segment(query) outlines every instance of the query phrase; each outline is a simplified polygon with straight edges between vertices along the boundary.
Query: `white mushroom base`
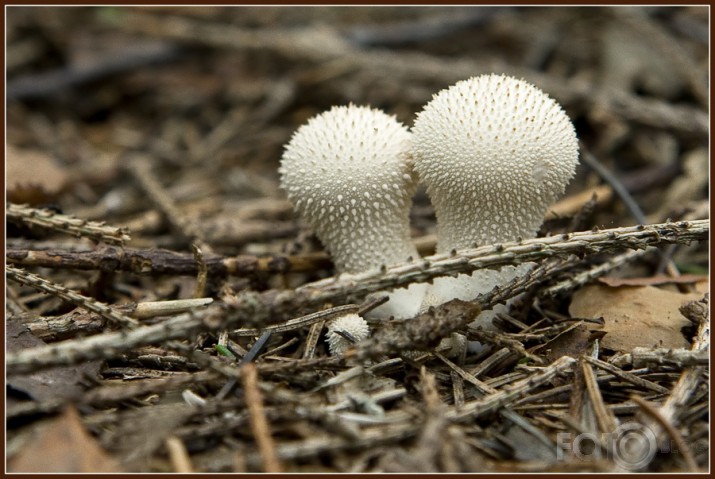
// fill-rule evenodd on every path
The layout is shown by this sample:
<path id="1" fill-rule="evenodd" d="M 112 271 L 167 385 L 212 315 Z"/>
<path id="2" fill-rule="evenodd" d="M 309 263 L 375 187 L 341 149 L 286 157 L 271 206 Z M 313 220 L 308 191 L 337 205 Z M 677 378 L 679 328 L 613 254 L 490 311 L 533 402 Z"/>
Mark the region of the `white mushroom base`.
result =
<path id="1" fill-rule="evenodd" d="M 504 285 L 514 279 L 525 275 L 535 267 L 537 263 L 524 263 L 514 266 L 505 266 L 498 270 L 487 269 L 475 271 L 471 275 L 461 274 L 455 277 L 448 277 L 436 278 L 426 294 L 420 311 L 425 311 L 428 307 L 439 305 L 454 299 L 459 299 L 465 301 L 472 301 L 480 295 L 492 291 L 495 287 Z M 468 327 L 492 331 L 496 329 L 493 323 L 494 318 L 501 313 L 506 313 L 509 309 L 510 303 L 508 300 L 506 304 L 496 304 L 493 309 L 482 311 Z M 489 349 L 489 346 L 476 341 L 468 341 L 468 350 L 469 354 L 478 354 Z"/>
<path id="2" fill-rule="evenodd" d="M 367 313 L 366 317 L 371 319 L 378 318 L 387 318 L 392 316 L 396 319 L 406 319 L 411 318 L 420 313 L 421 309 L 428 285 L 424 283 L 415 283 L 406 288 L 401 288 L 390 291 L 388 302 Z M 370 296 L 378 296 L 385 293 L 378 293 Z"/>

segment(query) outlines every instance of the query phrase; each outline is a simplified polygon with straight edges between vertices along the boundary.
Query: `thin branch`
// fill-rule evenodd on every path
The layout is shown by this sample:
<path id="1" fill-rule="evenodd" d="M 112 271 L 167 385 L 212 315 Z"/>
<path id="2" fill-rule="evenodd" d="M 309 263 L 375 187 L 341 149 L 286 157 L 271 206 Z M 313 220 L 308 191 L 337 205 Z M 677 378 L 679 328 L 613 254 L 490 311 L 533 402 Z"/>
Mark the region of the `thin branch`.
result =
<path id="1" fill-rule="evenodd" d="M 246 404 L 248 409 L 250 422 L 253 436 L 256 441 L 262 459 L 264 471 L 270 473 L 278 473 L 282 471 L 276 452 L 275 444 L 271 435 L 269 425 L 265 413 L 262 396 L 259 390 L 258 385 L 257 371 L 253 364 L 247 364 L 243 366 L 243 373 L 242 377 Z"/>
<path id="2" fill-rule="evenodd" d="M 464 380 L 475 386 L 480 396 L 495 394 L 498 390 L 476 378 L 474 375 L 469 373 L 450 361 L 441 354 L 437 353 L 434 355 L 447 365 L 454 373 L 458 375 Z M 553 445 L 543 432 L 536 428 L 526 419 L 511 409 L 507 408 L 504 408 L 499 411 L 503 417 L 511 421 L 532 435 L 550 449 Z"/>
<path id="3" fill-rule="evenodd" d="M 302 356 L 305 359 L 311 359 L 314 357 L 320 334 L 325 324 L 325 320 L 312 325 L 309 330 L 308 334 L 304 341 L 304 348 Z"/>
<path id="4" fill-rule="evenodd" d="M 88 391 L 75 401 L 77 405 L 92 405 L 100 407 L 142 396 L 170 391 L 187 386 L 193 386 L 214 381 L 221 376 L 213 372 L 198 372 L 191 374 L 186 374 L 160 379 L 139 380 L 128 382 L 123 382 L 121 387 L 114 385 L 99 386 L 94 389 Z M 6 412 L 8 418 L 21 417 L 27 415 L 54 413 L 66 404 L 66 399 L 53 397 L 42 401 L 22 402 L 9 407 Z"/>
<path id="5" fill-rule="evenodd" d="M 359 312 L 359 306 L 353 304 L 349 304 L 331 308 L 290 320 L 284 323 L 259 329 L 251 329 L 243 328 L 232 331 L 230 335 L 239 336 L 256 336 L 266 332 L 285 332 L 302 328 L 308 326 L 313 326 L 318 323 L 330 320 L 340 316 Z"/>
<path id="6" fill-rule="evenodd" d="M 215 300 L 208 298 L 195 298 L 174 300 L 142 302 L 135 305 L 126 307 L 130 310 L 129 314 L 133 317 L 139 319 L 145 319 L 160 316 L 167 316 L 181 313 L 211 304 Z M 124 309 L 123 305 L 120 309 Z"/>
<path id="7" fill-rule="evenodd" d="M 114 332 L 26 349 L 18 352 L 8 354 L 6 358 L 6 368 L 9 374 L 22 374 L 57 365 L 69 365 L 93 359 L 110 358 L 119 353 L 141 346 L 189 337 L 201 330 L 214 330 L 219 328 L 221 324 L 208 321 L 205 324 L 201 317 L 208 315 L 208 308 L 194 314 L 185 313 L 154 325 L 141 327 L 129 332 Z M 356 311 L 359 307 L 355 305 L 346 305 L 315 313 L 296 319 L 270 329 L 277 332 L 290 330 L 305 326 L 343 314 Z M 239 330 L 239 335 L 255 335 L 256 331 L 243 331 Z M 219 309 L 215 306 L 208 306 Z"/>
<path id="8" fill-rule="evenodd" d="M 11 266 L 6 266 L 6 273 L 8 278 L 22 284 L 30 286 L 38 290 L 57 297 L 84 308 L 97 314 L 117 325 L 130 329 L 139 327 L 140 323 L 135 319 L 125 315 L 106 305 L 92 298 L 80 294 L 75 291 L 44 279 L 36 275 Z"/>
<path id="9" fill-rule="evenodd" d="M 377 358 L 383 355 L 393 355 L 415 350 L 427 350 L 437 345 L 443 337 L 447 337 L 450 333 L 463 328 L 469 323 L 474 320 L 481 310 L 480 305 L 455 299 L 449 302 L 430 309 L 414 318 L 403 320 L 394 320 L 387 323 L 375 332 L 371 337 L 360 342 L 344 354 L 345 359 L 354 359 L 360 361 L 370 358 Z"/>
<path id="10" fill-rule="evenodd" d="M 600 389 L 596 380 L 596 375 L 592 365 L 581 360 L 581 369 L 585 383 L 588 398 L 600 429 L 602 433 L 609 434 L 613 433 L 618 426 L 618 422 L 612 412 L 608 410 L 604 402 Z"/>
<path id="11" fill-rule="evenodd" d="M 585 356 L 583 360 L 603 370 L 611 373 L 617 377 L 633 384 L 636 386 L 662 394 L 667 394 L 670 390 L 653 382 L 639 377 L 629 372 L 623 370 L 611 364 L 590 356 Z"/>
<path id="12" fill-rule="evenodd" d="M 80 307 L 60 316 L 39 317 L 26 313 L 12 316 L 19 320 L 37 337 L 47 342 L 54 342 L 78 335 L 87 336 L 102 332 L 107 321 L 100 315 L 84 309 Z M 200 308 L 214 302 L 212 298 L 193 299 L 147 302 L 125 305 L 120 305 L 112 308 L 117 312 L 138 319 L 146 319 L 161 316 L 170 316 Z"/>
<path id="13" fill-rule="evenodd" d="M 682 368 L 693 366 L 707 366 L 710 361 L 710 355 L 708 350 L 698 350 L 674 349 L 659 348 L 655 349 L 638 347 L 633 349 L 631 353 L 625 356 L 624 360 L 631 363 L 633 367 L 638 368 L 658 366 L 676 366 Z"/>
<path id="14" fill-rule="evenodd" d="M 200 298 L 205 296 L 206 287 L 208 276 L 208 269 L 203 252 L 199 246 L 199 245 L 192 243 L 191 246 L 192 251 L 198 270 L 194 298 Z"/>
<path id="15" fill-rule="evenodd" d="M 166 439 L 164 444 L 169 456 L 175 472 L 180 473 L 192 473 L 193 469 L 190 457 L 186 448 L 181 439 L 173 435 Z"/>
<path id="16" fill-rule="evenodd" d="M 152 163 L 151 159 L 146 157 L 136 157 L 128 160 L 127 169 L 133 176 L 150 199 L 165 216 L 174 229 L 192 242 L 195 242 L 204 252 L 209 253 L 213 250 L 206 242 L 203 233 L 196 223 L 186 218 L 176 206 L 175 202 L 152 171 L 151 167 Z"/>
<path id="17" fill-rule="evenodd" d="M 230 301 L 230 305 L 211 305 L 199 312 L 177 316 L 159 324 L 119 333 L 111 333 L 24 350 L 6 357 L 7 372 L 19 374 L 57 365 L 69 365 L 85 360 L 110 357 L 118 352 L 149 344 L 188 336 L 202 330 L 228 329 L 237 325 L 254 325 L 259 328 L 283 322 L 284 316 L 297 309 L 320 306 L 328 302 L 338 303 L 349 297 L 361 297 L 373 292 L 402 286 L 457 272 L 470 272 L 483 267 L 494 267 L 521 261 L 533 261 L 544 258 L 604 252 L 624 248 L 641 248 L 665 242 L 684 242 L 706 239 L 709 229 L 709 220 L 619 228 L 610 230 L 583 232 L 465 250 L 458 255 L 435 255 L 417 263 L 407 263 L 376 271 L 318 281 L 290 291 L 273 290 L 262 293 L 249 291 L 241 292 Z M 365 341 L 359 354 L 368 356 L 395 351 L 390 345 L 404 345 L 404 349 L 416 348 L 419 344 L 426 345 L 464 326 L 472 312 L 461 315 L 440 317 L 440 312 L 422 322 L 413 322 L 403 326 L 410 331 L 388 333 L 383 344 Z M 492 292 L 479 298 L 479 305 L 489 304 L 496 299 L 501 301 L 513 294 L 518 281 L 510 287 Z M 521 284 L 536 281 L 533 277 L 526 275 Z M 439 328 L 432 331 L 420 329 L 426 325 Z"/>
<path id="18" fill-rule="evenodd" d="M 539 297 L 551 297 L 565 294 L 593 281 L 626 264 L 653 252 L 657 248 L 651 247 L 644 249 L 627 251 L 608 259 L 602 263 L 576 275 L 539 291 Z"/>
<path id="19" fill-rule="evenodd" d="M 131 239 L 127 230 L 106 225 L 100 222 L 91 221 L 64 214 L 60 214 L 48 209 L 38 209 L 27 206 L 9 203 L 6 209 L 6 219 L 12 222 L 80 237 L 86 237 L 94 240 L 117 245 L 122 245 Z"/>
<path id="20" fill-rule="evenodd" d="M 504 389 L 474 401 L 466 403 L 457 411 L 453 409 L 447 412 L 447 417 L 454 421 L 473 420 L 479 417 L 497 410 L 524 396 L 524 395 L 551 380 L 558 375 L 564 374 L 569 369 L 576 363 L 575 359 L 568 356 L 564 356 L 548 366 L 543 368 L 539 372 L 513 384 Z"/>
<path id="21" fill-rule="evenodd" d="M 197 276 L 200 267 L 192 255 L 159 249 L 141 249 L 106 247 L 97 250 L 71 251 L 62 249 L 34 250 L 11 248 L 6 249 L 6 261 L 17 266 L 29 267 L 33 266 L 60 269 L 111 271 L 122 271 L 140 275 L 176 275 Z M 204 259 L 208 275 L 213 278 L 218 278 L 233 275 L 244 277 L 320 270 L 328 268 L 332 264 L 326 252 L 292 256 L 280 255 L 254 256 L 250 255 L 241 255 L 230 257 L 224 257 L 216 255 L 205 255 Z"/>
<path id="22" fill-rule="evenodd" d="M 557 257 L 562 258 L 615 251 L 622 249 L 637 249 L 664 243 L 685 243 L 707 239 L 709 230 L 709 220 L 636 226 L 601 230 L 595 230 L 480 247 L 461 251 L 451 255 L 434 255 L 415 262 L 405 263 L 352 275 L 342 275 L 304 285 L 292 291 L 270 291 L 265 293 L 245 292 L 238 295 L 227 313 L 229 320 L 249 325 L 265 325 L 281 321 L 279 314 L 298 306 L 309 307 L 331 302 L 335 304 L 349 300 L 358 300 L 371 293 L 403 287 L 416 282 L 427 282 L 436 277 L 472 272 L 484 268 L 496 268 L 505 265 Z"/>
<path id="23" fill-rule="evenodd" d="M 6 354 L 6 369 L 8 374 L 23 374 L 32 372 L 36 370 L 59 365 L 70 365 L 90 360 L 114 357 L 119 352 L 154 343 L 158 343 L 171 339 L 185 338 L 199 331 L 202 326 L 201 321 L 185 313 L 158 324 L 134 329 L 135 330 L 109 333 L 22 350 L 18 352 Z"/>
<path id="24" fill-rule="evenodd" d="M 637 223 L 642 224 L 648 223 L 646 217 L 641 208 L 619 179 L 599 161 L 590 152 L 584 142 L 580 142 L 581 156 L 582 161 L 598 174 L 600 177 L 610 185 L 614 193 L 619 196 L 626 206 L 631 215 Z"/>
<path id="25" fill-rule="evenodd" d="M 687 444 L 677 429 L 662 415 L 660 410 L 654 407 L 642 398 L 633 394 L 630 399 L 640 406 L 641 410 L 653 419 L 663 428 L 673 441 L 677 448 L 681 453 L 686 463 L 687 467 L 690 472 L 697 472 L 699 468 Z"/>

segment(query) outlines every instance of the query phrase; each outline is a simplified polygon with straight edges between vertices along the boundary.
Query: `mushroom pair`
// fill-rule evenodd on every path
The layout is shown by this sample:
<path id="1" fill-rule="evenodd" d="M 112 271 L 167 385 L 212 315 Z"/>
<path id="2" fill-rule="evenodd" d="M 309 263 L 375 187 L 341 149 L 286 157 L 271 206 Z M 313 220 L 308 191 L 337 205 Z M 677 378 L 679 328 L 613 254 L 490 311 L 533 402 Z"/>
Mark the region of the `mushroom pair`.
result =
<path id="1" fill-rule="evenodd" d="M 559 196 L 574 173 L 578 158 L 578 146 L 574 127 L 560 106 L 539 89 L 523 81 L 501 75 L 485 75 L 462 81 L 436 94 L 418 115 L 412 133 L 393 117 L 378 110 L 358 106 L 336 107 L 311 119 L 297 130 L 286 147 L 280 169 L 282 184 L 299 215 L 307 221 L 332 256 L 338 273 L 356 273 L 417 258 L 417 251 L 410 239 L 409 212 L 419 175 L 435 208 L 437 220 L 437 253 L 446 253 L 480 244 L 491 244 L 534 236 L 549 205 Z M 436 278 L 423 301 L 428 306 L 455 298 L 472 299 L 487 285 L 489 289 L 525 269 L 508 267 L 500 271 L 478 272 L 456 278 Z M 414 284 L 391 292 L 389 301 L 373 312 L 402 318 L 413 317 L 421 308 L 427 285 Z"/>

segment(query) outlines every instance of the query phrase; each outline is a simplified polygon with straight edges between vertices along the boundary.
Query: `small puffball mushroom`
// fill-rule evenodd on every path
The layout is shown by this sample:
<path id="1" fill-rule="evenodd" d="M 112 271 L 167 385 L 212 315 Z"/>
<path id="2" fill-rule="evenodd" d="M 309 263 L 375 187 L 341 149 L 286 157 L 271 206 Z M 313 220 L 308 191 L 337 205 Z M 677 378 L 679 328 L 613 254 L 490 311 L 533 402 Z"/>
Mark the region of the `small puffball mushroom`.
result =
<path id="1" fill-rule="evenodd" d="M 328 331 L 326 337 L 329 347 L 330 354 L 334 356 L 341 355 L 354 344 L 368 337 L 369 333 L 369 328 L 367 323 L 362 317 L 357 314 L 349 314 L 337 318 L 328 323 L 327 327 Z"/>
<path id="2" fill-rule="evenodd" d="M 578 159 L 578 143 L 573 125 L 559 104 L 533 85 L 508 76 L 491 74 L 470 78 L 436 94 L 418 115 L 413 130 L 414 168 L 424 183 L 435 209 L 437 221 L 437 253 L 444 253 L 471 247 L 533 237 L 540 226 L 549 205 L 561 194 L 574 174 Z M 422 308 L 458 297 L 469 300 L 528 271 L 529 264 L 505 267 L 498 271 L 480 270 L 470 276 L 460 275 L 456 278 L 437 278 L 428 292 Z"/>
<path id="3" fill-rule="evenodd" d="M 416 187 L 416 178 L 411 167 L 411 135 L 406 127 L 382 111 L 366 107 L 350 105 L 335 107 L 312 118 L 295 132 L 285 149 L 280 166 L 281 184 L 298 213 L 313 229 L 330 254 L 339 273 L 359 273 L 386 265 L 400 263 L 420 257 L 410 237 L 409 212 Z M 399 318 L 410 317 L 418 312 L 425 288 L 423 284 L 408 288 L 397 289 L 390 296 L 390 301 L 374 310 L 373 314 L 393 315 Z"/>

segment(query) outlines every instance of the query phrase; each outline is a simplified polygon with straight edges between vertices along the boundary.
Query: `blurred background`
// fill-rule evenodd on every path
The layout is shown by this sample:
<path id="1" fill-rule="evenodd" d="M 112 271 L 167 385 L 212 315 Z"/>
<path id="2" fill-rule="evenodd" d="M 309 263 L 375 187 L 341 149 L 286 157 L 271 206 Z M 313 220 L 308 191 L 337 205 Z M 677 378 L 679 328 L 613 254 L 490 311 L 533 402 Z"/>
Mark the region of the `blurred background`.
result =
<path id="1" fill-rule="evenodd" d="M 146 211 L 137 189 L 122 176 L 128 157 L 140 155 L 150 162 L 179 206 L 207 227 L 216 244 L 241 244 L 216 230 L 224 217 L 239 219 L 246 200 L 284 198 L 277 186 L 277 165 L 284 145 L 294 130 L 311 116 L 338 104 L 357 103 L 383 108 L 410 127 L 415 115 L 435 92 L 467 77 L 491 72 L 512 74 L 534 83 L 565 106 L 587 151 L 622 180 L 653 222 L 677 217 L 691 201 L 702 201 L 707 191 L 708 103 L 708 7 L 372 7 L 7 7 L 7 176 L 9 201 L 57 205 L 67 212 L 134 225 L 135 236 L 162 225 L 136 222 Z M 596 211 L 592 223 L 607 226 L 634 223 L 616 200 Z M 568 192 L 580 191 L 603 181 L 583 164 Z M 429 215 L 429 203 L 422 193 L 416 199 L 416 216 Z M 290 237 L 296 230 L 285 225 L 271 233 Z M 273 219 L 286 220 L 290 215 L 276 205 Z M 680 177 L 687 177 L 688 189 L 674 186 Z M 430 228 L 430 222 L 416 219 L 415 228 Z M 164 246 L 179 246 L 167 238 Z"/>

